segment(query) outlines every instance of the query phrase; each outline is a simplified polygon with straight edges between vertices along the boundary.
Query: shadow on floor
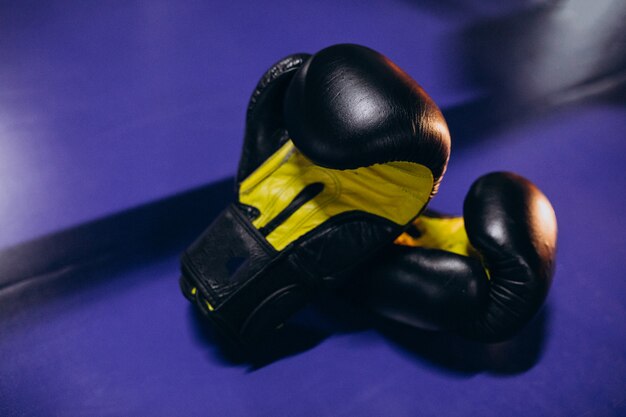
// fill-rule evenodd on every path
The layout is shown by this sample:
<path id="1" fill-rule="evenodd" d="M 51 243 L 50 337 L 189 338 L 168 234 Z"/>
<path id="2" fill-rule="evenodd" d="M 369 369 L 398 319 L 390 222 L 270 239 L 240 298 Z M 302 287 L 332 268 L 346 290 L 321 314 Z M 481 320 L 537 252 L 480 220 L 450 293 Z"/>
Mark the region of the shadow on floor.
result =
<path id="1" fill-rule="evenodd" d="M 411 356 L 416 361 L 421 362 L 445 372 L 462 376 L 468 376 L 484 372 L 502 376 L 519 374 L 529 370 L 540 361 L 549 335 L 550 309 L 548 305 L 515 337 L 508 341 L 495 344 L 487 344 L 470 341 L 451 334 L 418 329 L 377 316 L 361 307 L 348 296 L 328 293 L 322 295 L 311 305 L 305 308 L 295 316 L 280 330 L 268 336 L 267 342 L 252 354 L 244 354 L 233 348 L 219 336 L 194 308 L 189 307 L 189 322 L 198 343 L 205 346 L 212 359 L 217 358 L 228 366 L 242 366 L 252 372 L 281 360 L 310 350 L 328 338 L 353 333 L 375 330 L 371 337 L 376 338 L 381 334 L 401 354 Z"/>
<path id="2" fill-rule="evenodd" d="M 233 182 L 229 179 L 194 190 L 11 248 L 0 253 L 0 296 L 3 305 L 2 318 L 40 302 L 58 297 L 65 293 L 90 287 L 111 278 L 115 272 L 158 259 L 163 256 L 181 252 L 233 198 Z M 276 334 L 268 337 L 268 343 L 258 349 L 253 357 L 247 357 L 228 349 L 190 305 L 189 321 L 198 342 L 207 345 L 207 351 L 227 364 L 246 367 L 252 371 L 313 348 L 331 336 L 375 329 L 389 340 L 398 350 L 449 372 L 467 374 L 486 371 L 503 374 L 512 374 L 527 371 L 540 359 L 547 334 L 549 309 L 545 309 L 519 336 L 508 342 L 495 345 L 472 343 L 448 334 L 428 332 L 378 318 L 348 298 L 330 291 L 319 296 L 312 305 L 304 309 L 294 317 Z"/>
<path id="3" fill-rule="evenodd" d="M 180 253 L 212 220 L 233 199 L 234 191 L 233 179 L 227 179 L 88 223 L 11 247 L 0 252 L 0 295 L 20 293 L 33 286 L 50 286 L 57 294 L 76 287 L 81 279 L 97 280 L 107 276 L 107 271 L 131 266 L 159 258 L 165 254 Z M 90 270 L 92 273 L 77 273 Z"/>

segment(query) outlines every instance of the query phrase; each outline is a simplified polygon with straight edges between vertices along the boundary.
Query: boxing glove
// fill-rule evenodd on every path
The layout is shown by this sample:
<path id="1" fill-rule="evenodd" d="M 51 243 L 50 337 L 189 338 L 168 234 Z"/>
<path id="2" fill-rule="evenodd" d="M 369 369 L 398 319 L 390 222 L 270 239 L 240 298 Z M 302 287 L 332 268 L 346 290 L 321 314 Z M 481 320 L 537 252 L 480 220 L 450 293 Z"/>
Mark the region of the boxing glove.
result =
<path id="1" fill-rule="evenodd" d="M 244 145 L 237 176 L 237 198 L 182 255 L 180 284 L 185 296 L 196 304 L 213 325 L 232 342 L 248 351 L 308 301 L 320 287 L 342 281 L 353 268 L 396 238 L 436 192 L 448 162 L 450 142 L 447 126 L 439 109 L 417 83 L 384 56 L 370 49 L 354 45 L 337 45 L 325 49 L 312 56 L 301 54 L 290 56 L 271 67 L 262 78 L 252 96 L 247 113 Z"/>
<path id="2" fill-rule="evenodd" d="M 552 280 L 556 247 L 557 225 L 554 211 L 549 201 L 541 191 L 528 180 L 512 173 L 497 172 L 483 176 L 474 182 L 465 198 L 462 217 L 448 217 L 426 212 L 414 221 L 411 227 L 362 269 L 359 282 L 354 286 L 361 301 L 381 315 L 417 327 L 450 331 L 474 340 L 489 342 L 503 341 L 517 333 L 539 310 L 548 292 Z"/>

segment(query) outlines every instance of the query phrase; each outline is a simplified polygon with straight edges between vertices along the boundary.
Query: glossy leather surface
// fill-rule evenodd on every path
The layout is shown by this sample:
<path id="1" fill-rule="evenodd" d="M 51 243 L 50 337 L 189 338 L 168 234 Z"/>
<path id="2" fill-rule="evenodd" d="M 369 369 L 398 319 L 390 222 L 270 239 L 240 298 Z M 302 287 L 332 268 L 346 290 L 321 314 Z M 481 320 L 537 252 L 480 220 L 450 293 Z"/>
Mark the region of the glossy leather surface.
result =
<path id="1" fill-rule="evenodd" d="M 417 215 L 435 192 L 449 156 L 449 134 L 441 113 L 424 91 L 392 62 L 370 49 L 354 45 L 340 45 L 325 49 L 311 57 L 301 54 L 292 55 L 276 63 L 265 73 L 252 95 L 248 109 L 246 134 L 238 176 L 264 169 L 263 162 L 281 167 L 291 161 L 292 157 L 269 158 L 268 153 L 290 137 L 296 148 L 315 163 L 320 150 L 327 152 L 335 148 L 342 162 L 334 168 L 340 172 L 323 176 L 334 200 L 346 193 L 342 209 L 285 245 L 277 246 L 252 223 L 258 215 L 263 216 L 273 207 L 279 207 L 280 196 L 293 194 L 297 199 L 306 176 L 305 166 L 311 165 L 308 159 L 288 170 L 293 176 L 277 182 L 293 189 L 272 186 L 259 192 L 260 201 L 247 200 L 249 190 L 243 181 L 239 190 L 240 203 L 232 204 L 183 255 L 181 285 L 184 293 L 234 342 L 253 352 L 275 328 L 280 325 L 323 285 L 338 284 L 348 272 L 397 236 L 408 221 Z M 371 213 L 359 206 L 361 199 L 338 176 L 348 169 L 395 161 L 410 162 L 405 168 L 389 167 L 410 184 L 390 182 L 396 177 L 371 169 L 384 180 L 378 185 L 387 195 L 419 200 L 419 205 L 409 207 L 409 214 L 400 225 L 391 219 L 400 209 L 390 212 L 388 217 Z M 270 181 L 280 169 L 270 168 L 252 183 Z M 380 116 L 390 119 L 383 123 L 362 106 L 386 110 Z M 363 146 L 354 144 L 345 136 L 350 131 L 358 132 Z M 330 203 L 315 203 L 312 214 L 324 207 L 324 212 L 332 213 Z M 369 173 L 354 174 L 354 183 L 361 186 Z M 306 118 L 327 115 L 311 124 Z M 344 121 L 346 126 L 337 126 L 336 121 Z M 191 295 L 186 289 L 198 287 Z M 360 116 L 361 126 L 354 124 Z M 353 150 L 346 154 L 346 146 Z M 413 184 L 420 189 L 410 189 Z"/>
<path id="2" fill-rule="evenodd" d="M 333 168 L 343 169 L 393 161 L 407 161 L 420 163 L 431 169 L 437 185 L 444 171 L 450 154 L 450 137 L 445 120 L 438 107 L 420 86 L 407 74 L 382 54 L 362 46 L 345 44 L 332 46 L 322 50 L 309 59 L 296 74 L 288 90 L 285 105 L 287 127 L 294 138 L 296 146 L 317 164 Z"/>
<path id="3" fill-rule="evenodd" d="M 550 288 L 555 260 L 557 231 L 556 219 L 550 202 L 536 186 L 523 177 L 507 172 L 497 172 L 483 176 L 475 181 L 467 194 L 464 204 L 464 218 L 467 235 L 477 256 L 463 256 L 437 249 L 393 245 L 360 272 L 366 277 L 362 296 L 373 309 L 390 318 L 424 328 L 437 328 L 459 333 L 469 338 L 484 341 L 501 341 L 514 335 L 537 314 Z"/>
<path id="4" fill-rule="evenodd" d="M 475 316 L 477 312 L 482 311 L 488 299 L 489 283 L 482 265 L 479 260 L 436 249 L 410 247 L 391 244 L 358 271 L 359 278 L 350 283 L 351 290 L 365 306 L 394 321 L 411 325 L 422 329 L 456 331 L 459 322 Z"/>
<path id="5" fill-rule="evenodd" d="M 251 96 L 246 114 L 246 122 L 243 147 L 237 174 L 237 182 L 240 183 L 256 169 L 288 139 L 283 115 L 284 99 L 285 92 L 293 76 L 305 60 L 311 56 L 307 54 L 294 54 L 286 57 L 275 64 L 262 76 Z"/>
<path id="6" fill-rule="evenodd" d="M 490 273 L 489 300 L 473 321 L 460 324 L 461 331 L 467 335 L 486 340 L 501 340 L 517 333 L 538 311 L 546 297 L 551 284 L 554 271 L 557 239 L 557 222 L 553 207 L 545 195 L 533 184 L 523 177 L 509 173 L 493 173 L 482 177 L 473 184 L 464 202 L 464 215 L 468 237 L 473 246 L 481 255 L 486 268 Z"/>

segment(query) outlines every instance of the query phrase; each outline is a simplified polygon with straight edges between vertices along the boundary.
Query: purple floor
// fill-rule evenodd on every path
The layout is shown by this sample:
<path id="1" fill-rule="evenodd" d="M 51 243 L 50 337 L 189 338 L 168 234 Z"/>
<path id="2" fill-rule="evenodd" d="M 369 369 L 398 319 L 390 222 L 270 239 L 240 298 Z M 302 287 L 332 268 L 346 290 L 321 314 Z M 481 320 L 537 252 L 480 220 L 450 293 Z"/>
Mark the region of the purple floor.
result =
<path id="1" fill-rule="evenodd" d="M 476 0 L 295 2 L 195 2 L 57 3 L 40 1 L 0 3 L 0 416 L 208 415 L 243 416 L 626 416 L 626 168 L 625 40 L 623 29 L 614 27 L 626 10 L 619 2 L 600 0 L 592 11 L 571 0 L 551 9 L 537 1 L 481 2 Z M 448 171 L 431 208 L 459 214 L 465 192 L 476 177 L 492 170 L 512 170 L 533 180 L 553 202 L 559 223 L 557 271 L 545 308 L 524 332 L 510 342 L 486 347 L 448 335 L 423 332 L 376 319 L 338 295 L 320 298 L 288 324 L 274 358 L 254 367 L 225 356 L 178 289 L 178 254 L 228 200 L 242 141 L 244 114 L 251 90 L 268 65 L 291 52 L 313 52 L 339 41 L 363 44 L 383 52 L 415 78 L 443 108 L 453 134 L 453 151 Z"/>

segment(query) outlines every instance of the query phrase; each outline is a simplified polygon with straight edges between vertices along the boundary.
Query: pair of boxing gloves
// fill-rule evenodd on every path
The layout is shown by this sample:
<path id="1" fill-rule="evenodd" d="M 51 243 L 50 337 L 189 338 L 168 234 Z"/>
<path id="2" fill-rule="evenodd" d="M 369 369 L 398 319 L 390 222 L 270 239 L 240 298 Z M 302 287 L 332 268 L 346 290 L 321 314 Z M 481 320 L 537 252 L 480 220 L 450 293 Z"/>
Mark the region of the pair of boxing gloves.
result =
<path id="1" fill-rule="evenodd" d="M 464 201 L 463 217 L 447 217 L 423 210 L 437 191 L 449 159 L 451 137 L 439 108 L 415 81 L 383 55 L 358 45 L 335 45 L 312 55 L 296 54 L 279 61 L 266 72 L 253 92 L 248 109 L 243 150 L 236 179 L 237 198 L 182 255 L 180 283 L 183 293 L 223 335 L 236 344 L 252 350 L 322 288 L 340 285 L 350 279 L 364 304 L 384 316 L 419 327 L 451 331 L 479 341 L 501 341 L 517 333 L 541 307 L 552 281 L 556 240 L 556 219 L 549 201 L 531 182 L 515 174 L 500 172 L 485 175 L 474 182 Z"/>

